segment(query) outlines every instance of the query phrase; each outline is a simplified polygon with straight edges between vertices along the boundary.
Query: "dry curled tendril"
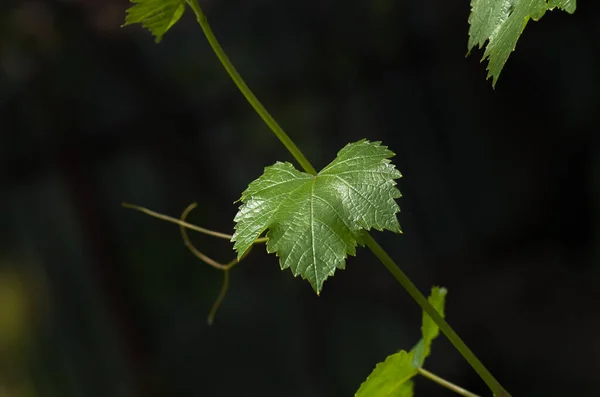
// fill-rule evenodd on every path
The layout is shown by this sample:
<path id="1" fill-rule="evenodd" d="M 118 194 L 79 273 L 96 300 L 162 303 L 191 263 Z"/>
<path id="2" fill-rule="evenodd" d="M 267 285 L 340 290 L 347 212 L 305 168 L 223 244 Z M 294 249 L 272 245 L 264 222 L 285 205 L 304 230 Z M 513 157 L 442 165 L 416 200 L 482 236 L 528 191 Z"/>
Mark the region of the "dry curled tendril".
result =
<path id="1" fill-rule="evenodd" d="M 190 212 L 197 207 L 197 203 L 193 203 L 187 206 L 181 215 L 179 219 L 164 215 L 140 206 L 126 203 L 122 203 L 123 207 L 139 211 L 153 217 L 179 225 L 182 238 L 185 245 L 196 258 L 216 269 L 223 271 L 224 275 L 222 285 L 219 293 L 211 308 L 208 317 L 208 324 L 212 325 L 216 314 L 227 292 L 229 284 L 229 271 L 249 254 L 251 249 L 246 252 L 239 260 L 236 258 L 226 263 L 221 263 L 208 256 L 195 247 L 188 237 L 187 229 L 222 239 L 231 240 L 232 235 L 211 230 L 189 223 L 186 220 Z M 254 241 L 254 244 L 267 242 L 267 238 L 259 238 Z"/>

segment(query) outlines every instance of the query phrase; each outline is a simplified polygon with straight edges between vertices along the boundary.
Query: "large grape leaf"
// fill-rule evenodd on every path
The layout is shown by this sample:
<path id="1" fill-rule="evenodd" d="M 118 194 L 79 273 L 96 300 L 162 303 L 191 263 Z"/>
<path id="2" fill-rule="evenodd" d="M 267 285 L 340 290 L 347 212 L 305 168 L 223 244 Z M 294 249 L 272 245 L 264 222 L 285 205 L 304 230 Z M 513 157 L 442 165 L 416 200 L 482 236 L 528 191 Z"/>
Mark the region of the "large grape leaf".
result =
<path id="1" fill-rule="evenodd" d="M 125 23 L 123 27 L 131 24 L 140 23 L 154 35 L 156 43 L 160 42 L 163 36 L 181 17 L 185 10 L 185 0 L 130 0 L 134 5 L 128 9 Z"/>
<path id="2" fill-rule="evenodd" d="M 339 151 L 336 158 L 315 176 L 297 170 L 289 163 L 278 162 L 266 168 L 262 176 L 252 182 L 239 199 L 243 203 L 234 219 L 236 223 L 233 239 L 239 259 L 251 247 L 255 239 L 267 230 L 267 251 L 279 255 L 281 269 L 290 268 L 294 276 L 300 275 L 309 281 L 316 293 L 320 293 L 324 281 L 338 269 L 344 269 L 347 255 L 355 255 L 356 246 L 361 242 L 361 231 L 373 228 L 380 230 L 386 229 L 396 232 L 401 232 L 396 213 L 400 211 L 395 199 L 401 196 L 394 180 L 402 176 L 389 160 L 394 154 L 379 142 L 363 140 L 347 145 Z"/>
<path id="3" fill-rule="evenodd" d="M 492 85 L 494 86 L 510 54 L 515 48 L 519 38 L 530 18 L 537 21 L 549 10 L 556 8 L 562 9 L 570 13 L 574 12 L 576 8 L 576 0 L 471 0 L 471 12 L 469 18 L 470 25 L 468 47 L 469 53 L 476 44 L 481 49 L 487 40 L 487 46 L 481 61 L 488 59 L 489 63 L 487 67 L 488 73 L 487 78 L 492 77 Z"/>
<path id="4" fill-rule="evenodd" d="M 423 365 L 425 358 L 429 355 L 432 341 L 439 335 L 439 328 L 433 321 L 424 311 L 421 330 L 423 338 L 408 352 L 402 350 L 387 357 L 385 361 L 378 363 L 373 371 L 361 385 L 354 397 L 412 397 L 414 384 L 411 380 L 418 372 L 419 368 Z M 447 293 L 446 288 L 433 287 L 428 300 L 440 315 L 444 318 L 445 297 Z"/>

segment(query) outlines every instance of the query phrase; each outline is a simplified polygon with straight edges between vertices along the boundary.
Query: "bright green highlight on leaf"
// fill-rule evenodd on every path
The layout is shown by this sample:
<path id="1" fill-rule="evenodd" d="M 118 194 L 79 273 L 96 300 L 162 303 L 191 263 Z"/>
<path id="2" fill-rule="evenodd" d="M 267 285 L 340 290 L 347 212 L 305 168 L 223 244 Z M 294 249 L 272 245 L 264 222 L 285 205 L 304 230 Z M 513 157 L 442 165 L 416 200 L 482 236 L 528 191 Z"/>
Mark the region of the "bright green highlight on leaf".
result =
<path id="1" fill-rule="evenodd" d="M 141 23 L 143 27 L 147 29 L 156 37 L 155 42 L 159 43 L 164 35 L 181 17 L 185 9 L 186 0 L 130 0 L 134 5 L 127 10 L 126 23 L 121 26 L 125 26 L 137 23 Z"/>
<path id="2" fill-rule="evenodd" d="M 413 383 L 411 380 L 418 372 L 412 363 L 413 359 L 413 352 L 407 352 L 403 350 L 387 357 L 385 361 L 378 363 L 373 371 L 355 394 L 355 397 L 413 397 Z"/>
<path id="3" fill-rule="evenodd" d="M 492 77 L 492 85 L 494 86 L 510 54 L 515 48 L 519 38 L 530 18 L 537 21 L 544 15 L 547 10 L 551 10 L 557 7 L 573 14 L 576 8 L 576 0 L 471 0 L 471 13 L 469 17 L 470 28 L 469 33 L 468 49 L 469 53 L 476 44 L 481 49 L 487 40 L 487 46 L 481 61 L 488 59 L 488 73 L 487 78 Z"/>
<path id="4" fill-rule="evenodd" d="M 402 232 L 395 214 L 400 210 L 395 199 L 401 197 L 395 181 L 402 176 L 389 159 L 395 155 L 379 142 L 363 140 L 347 145 L 338 152 L 336 159 L 315 175 L 298 171 L 289 163 L 278 162 L 266 168 L 262 176 L 251 183 L 239 199 L 243 203 L 234 219 L 236 223 L 234 235 L 232 239 L 239 258 L 251 247 L 255 239 L 267 230 L 267 251 L 279 255 L 282 269 L 290 268 L 295 276 L 300 275 L 309 281 L 315 291 L 319 294 L 326 279 L 334 273 L 336 268 L 344 269 L 347 255 L 355 255 L 356 247 L 360 242 L 360 231 L 374 228 L 378 230 L 387 229 L 398 233 Z"/>
<path id="5" fill-rule="evenodd" d="M 373 371 L 361 385 L 354 397 L 413 397 L 413 383 L 410 379 L 418 374 L 419 369 L 430 352 L 432 342 L 439 334 L 439 328 L 425 312 L 423 312 L 422 333 L 422 338 L 410 352 L 402 350 L 387 357 L 385 361 L 378 363 Z M 446 288 L 433 287 L 428 299 L 441 316 L 444 317 L 445 297 L 447 293 Z"/>

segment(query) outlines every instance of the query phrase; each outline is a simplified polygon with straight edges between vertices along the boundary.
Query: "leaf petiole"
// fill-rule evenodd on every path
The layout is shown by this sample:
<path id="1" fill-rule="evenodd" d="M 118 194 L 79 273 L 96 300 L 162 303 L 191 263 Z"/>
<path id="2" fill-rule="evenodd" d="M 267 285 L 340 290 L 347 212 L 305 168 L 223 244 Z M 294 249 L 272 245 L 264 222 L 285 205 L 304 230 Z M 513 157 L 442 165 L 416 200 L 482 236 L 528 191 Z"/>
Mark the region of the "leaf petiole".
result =
<path id="1" fill-rule="evenodd" d="M 465 389 L 446 380 L 436 375 L 431 372 L 426 370 L 423 368 L 418 368 L 418 373 L 423 376 L 444 387 L 464 397 L 481 397 L 470 392 Z"/>

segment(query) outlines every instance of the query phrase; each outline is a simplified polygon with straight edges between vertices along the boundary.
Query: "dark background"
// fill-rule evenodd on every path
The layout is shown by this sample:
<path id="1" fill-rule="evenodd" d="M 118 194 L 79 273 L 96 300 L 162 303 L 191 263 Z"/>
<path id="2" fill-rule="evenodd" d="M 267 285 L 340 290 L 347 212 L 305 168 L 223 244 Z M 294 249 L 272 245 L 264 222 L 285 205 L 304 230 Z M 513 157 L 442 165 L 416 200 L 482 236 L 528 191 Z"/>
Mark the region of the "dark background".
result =
<path id="1" fill-rule="evenodd" d="M 318 298 L 307 282 L 279 270 L 276 259 L 258 249 L 232 273 L 231 288 L 213 326 L 207 326 L 206 315 L 220 287 L 222 274 L 195 259 L 182 243 L 177 227 L 120 206 L 123 200 L 176 216 L 192 201 L 200 204 L 189 220 L 205 227 L 231 233 L 239 193 L 272 162 L 292 159 L 241 96 L 216 59 L 189 11 L 158 46 L 139 25 L 122 29 L 126 0 L 66 1 L 23 0 L 0 5 L 0 395 L 13 397 L 308 396 L 351 396 L 378 361 L 401 348 L 410 348 L 419 337 L 420 310 L 365 248 L 328 282 Z M 330 161 L 345 143 L 360 139 L 381 140 L 396 153 L 395 163 L 403 174 L 400 221 L 405 235 L 377 234 L 378 239 L 424 293 L 434 284 L 448 287 L 447 319 L 513 396 L 600 396 L 600 318 L 599 307 L 600 255 L 600 3 L 581 1 L 574 16 L 555 11 L 528 26 L 493 91 L 478 50 L 466 59 L 469 1 L 341 1 L 203 0 L 202 5 L 218 38 L 247 82 L 318 169 Z M 427 368 L 481 395 L 490 395 L 484 384 L 442 336 L 435 343 Z M 223 262 L 233 257 L 230 243 L 194 234 L 194 243 Z M 455 395 L 423 379 L 417 379 L 417 397 Z"/>

